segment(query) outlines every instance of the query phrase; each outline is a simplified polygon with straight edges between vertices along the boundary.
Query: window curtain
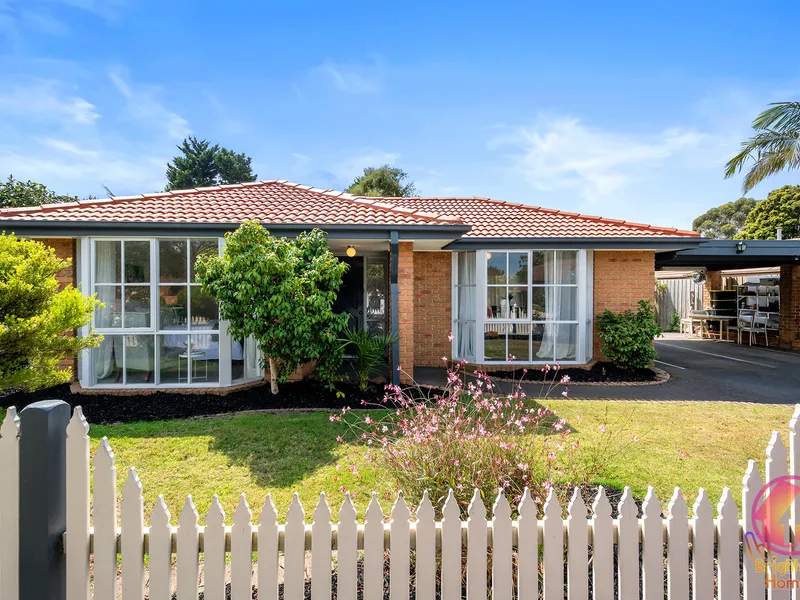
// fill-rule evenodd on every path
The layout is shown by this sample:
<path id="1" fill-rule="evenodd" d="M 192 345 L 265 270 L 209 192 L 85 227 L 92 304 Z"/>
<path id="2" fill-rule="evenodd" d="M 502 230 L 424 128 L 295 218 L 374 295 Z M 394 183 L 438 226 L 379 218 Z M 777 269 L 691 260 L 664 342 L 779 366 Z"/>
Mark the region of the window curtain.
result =
<path id="1" fill-rule="evenodd" d="M 116 370 L 118 361 L 120 369 L 122 365 L 122 345 L 118 336 L 114 336 L 111 343 L 103 343 L 94 351 L 100 354 L 95 362 L 95 376 L 96 380 L 107 378 Z M 116 266 L 119 259 L 117 255 L 122 245 L 118 243 L 105 243 L 102 249 L 95 252 L 95 263 L 96 281 L 121 283 L 117 281 L 119 276 L 116 270 Z M 96 288 L 97 299 L 106 306 L 106 310 L 95 311 L 95 329 L 109 328 L 114 326 L 115 312 L 115 296 L 118 285 L 103 285 Z M 113 359 L 116 351 L 117 362 Z"/>
<path id="2" fill-rule="evenodd" d="M 561 287 L 561 284 L 570 284 L 574 282 L 573 275 L 563 270 L 562 265 L 556 265 L 552 254 L 548 253 L 546 261 L 546 282 L 550 287 L 545 288 L 545 296 L 547 320 L 556 321 L 555 323 L 547 323 L 544 328 L 542 343 L 536 355 L 537 360 L 551 360 L 572 359 L 576 357 L 577 328 L 572 324 L 557 322 L 565 320 L 572 320 L 574 312 L 572 302 L 574 297 L 570 292 L 572 287 Z"/>
<path id="3" fill-rule="evenodd" d="M 475 358 L 476 320 L 476 256 L 474 252 L 464 252 L 458 254 L 457 305 L 457 356 L 461 358 Z"/>
<path id="4" fill-rule="evenodd" d="M 253 379 L 263 377 L 264 370 L 261 365 L 261 354 L 255 339 L 253 336 L 249 336 L 245 341 L 244 346 L 244 375 L 246 379 Z"/>

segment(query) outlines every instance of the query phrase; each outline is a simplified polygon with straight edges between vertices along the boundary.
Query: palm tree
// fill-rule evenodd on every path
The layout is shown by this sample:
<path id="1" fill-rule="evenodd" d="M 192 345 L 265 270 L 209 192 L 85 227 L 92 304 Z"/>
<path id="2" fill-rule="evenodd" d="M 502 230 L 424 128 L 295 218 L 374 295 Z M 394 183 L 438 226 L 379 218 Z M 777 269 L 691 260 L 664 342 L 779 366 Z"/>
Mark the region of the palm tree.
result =
<path id="1" fill-rule="evenodd" d="M 742 143 L 740 152 L 726 164 L 725 179 L 729 178 L 742 171 L 749 158 L 754 162 L 745 176 L 742 191 L 747 192 L 769 176 L 784 170 L 800 169 L 800 102 L 778 102 L 772 104 L 753 121 L 752 126 L 756 132 L 754 136 Z"/>

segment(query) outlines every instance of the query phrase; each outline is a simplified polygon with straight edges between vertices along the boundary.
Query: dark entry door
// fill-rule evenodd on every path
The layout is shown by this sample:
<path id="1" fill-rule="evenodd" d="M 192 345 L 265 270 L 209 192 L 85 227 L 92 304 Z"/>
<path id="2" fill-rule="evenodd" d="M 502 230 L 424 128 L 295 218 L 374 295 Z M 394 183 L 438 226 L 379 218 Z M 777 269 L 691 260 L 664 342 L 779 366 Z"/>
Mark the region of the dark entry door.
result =
<path id="1" fill-rule="evenodd" d="M 358 256 L 353 258 L 347 257 L 338 258 L 350 267 L 344 275 L 342 285 L 339 290 L 337 299 L 334 308 L 337 312 L 348 312 L 350 316 L 350 329 L 359 329 L 363 327 L 364 293 L 364 257 Z"/>

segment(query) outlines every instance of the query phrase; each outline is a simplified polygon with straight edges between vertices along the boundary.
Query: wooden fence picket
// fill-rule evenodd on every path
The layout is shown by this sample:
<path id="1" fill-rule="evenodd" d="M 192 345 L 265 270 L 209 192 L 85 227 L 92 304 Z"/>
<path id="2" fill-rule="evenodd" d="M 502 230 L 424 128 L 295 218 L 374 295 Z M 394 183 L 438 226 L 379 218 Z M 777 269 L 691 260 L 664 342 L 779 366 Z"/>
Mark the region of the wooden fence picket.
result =
<path id="1" fill-rule="evenodd" d="M 374 491 L 365 515 L 364 542 L 364 589 L 363 596 L 364 600 L 383 600 L 384 595 L 383 590 L 384 579 L 383 575 L 384 565 L 384 541 L 383 512 L 377 499 L 377 495 Z"/>
<path id="2" fill-rule="evenodd" d="M 757 550 L 758 541 L 753 538 L 754 527 L 753 520 L 753 503 L 764 485 L 756 461 L 750 460 L 743 479 L 742 500 L 742 509 L 745 538 L 743 546 L 743 590 L 744 600 L 764 600 L 765 588 L 765 572 L 756 568 L 755 559 L 764 559 L 764 553 Z"/>
<path id="3" fill-rule="evenodd" d="M 639 600 L 639 532 L 638 509 L 631 492 L 630 488 L 626 486 L 621 500 L 618 506 L 618 574 L 619 600 Z"/>
<path id="4" fill-rule="evenodd" d="M 773 431 L 771 438 L 766 450 L 765 473 L 765 485 L 778 478 L 788 475 L 787 454 L 786 449 L 778 432 Z M 790 582 L 791 572 L 782 573 L 768 569 L 765 576 L 775 584 L 767 586 L 767 596 L 769 600 L 788 600 L 790 596 Z M 765 505 L 766 509 L 766 518 L 768 522 L 774 522 L 779 518 L 771 514 L 774 505 L 768 501 Z M 789 544 L 789 531 L 785 529 L 784 543 Z"/>
<path id="5" fill-rule="evenodd" d="M 568 600 L 588 600 L 588 530 L 589 522 L 587 518 L 587 508 L 577 487 L 568 506 L 567 526 L 568 530 L 567 566 L 568 588 Z"/>
<path id="6" fill-rule="evenodd" d="M 181 600 L 197 600 L 198 596 L 199 576 L 199 527 L 198 523 L 199 517 L 191 496 L 188 495 L 178 519 L 176 565 L 176 581 L 177 597 Z"/>
<path id="7" fill-rule="evenodd" d="M 740 596 L 739 581 L 739 530 L 738 509 L 729 488 L 725 487 L 723 491 L 717 510 L 719 515 L 718 538 L 718 600 L 739 600 Z M 746 546 L 744 560 L 749 561 Z"/>
<path id="8" fill-rule="evenodd" d="M 488 534 L 486 508 L 482 500 L 480 492 L 476 487 L 468 509 L 467 532 L 467 577 L 466 584 L 467 600 L 486 600 L 487 592 L 487 554 Z"/>
<path id="9" fill-rule="evenodd" d="M 332 538 L 331 512 L 324 493 L 321 493 L 318 503 L 313 514 L 312 535 L 312 573 L 311 592 L 312 600 L 330 600 L 332 580 L 331 574 L 332 564 L 331 556 Z"/>
<path id="10" fill-rule="evenodd" d="M 3 484 L 0 488 L 0 598 L 15 600 L 19 597 L 19 482 L 20 478 L 19 467 L 19 418 L 14 406 L 8 408 L 0 428 L 0 472 L 3 478 Z"/>
<path id="11" fill-rule="evenodd" d="M 441 582 L 442 600 L 462 600 L 462 554 L 461 521 L 460 510 L 452 489 L 450 489 L 442 510 L 443 519 L 441 525 L 442 548 L 441 571 Z"/>
<path id="12" fill-rule="evenodd" d="M 149 600 L 172 600 L 172 539 L 171 515 L 162 494 L 158 496 L 150 517 L 149 560 L 148 564 L 149 576 Z M 210 600 L 215 600 L 214 595 L 207 585 L 205 599 Z M 206 556 L 206 562 L 209 563 L 209 555 L 207 551 Z"/>
<path id="13" fill-rule="evenodd" d="M 539 596 L 538 561 L 539 554 L 537 506 L 531 495 L 530 491 L 526 486 L 518 508 L 518 600 L 538 600 Z"/>
<path id="14" fill-rule="evenodd" d="M 667 557 L 668 596 L 669 600 L 683 600 L 689 597 L 689 584 L 688 580 L 689 564 L 688 507 L 681 489 L 676 487 L 668 506 L 667 527 L 668 544 Z"/>
<path id="15" fill-rule="evenodd" d="M 349 492 L 347 492 L 338 514 L 339 518 L 338 528 L 338 551 L 337 598 L 357 598 L 357 562 L 358 556 L 357 541 L 358 537 L 357 514 Z"/>
<path id="16" fill-rule="evenodd" d="M 299 599 L 304 597 L 305 535 L 304 511 L 297 493 L 295 493 L 286 515 L 284 547 L 284 599 Z"/>
<path id="17" fill-rule="evenodd" d="M 410 593 L 409 585 L 410 581 L 410 511 L 404 498 L 402 491 L 400 491 L 391 512 L 390 529 L 390 600 L 408 600 Z"/>
<path id="18" fill-rule="evenodd" d="M 564 569 L 563 560 L 564 540 L 562 510 L 554 491 L 551 489 L 544 506 L 544 516 L 542 520 L 543 536 L 543 600 L 563 600 L 564 592 Z"/>
<path id="19" fill-rule="evenodd" d="M 215 493 L 206 515 L 204 533 L 204 600 L 225 600 L 226 574 L 225 527 L 225 513 Z"/>
<path id="20" fill-rule="evenodd" d="M 416 512 L 417 519 L 416 524 L 416 549 L 415 553 L 416 575 L 415 586 L 416 600 L 434 600 L 436 584 L 435 578 L 436 560 L 436 533 L 435 512 L 426 489 Z"/>
<path id="21" fill-rule="evenodd" d="M 83 415 L 81 406 L 74 408 L 72 417 L 66 429 L 66 526 L 69 533 L 66 537 L 65 551 L 66 555 L 66 600 L 88 600 L 90 587 L 90 468 L 89 425 Z"/>
<path id="22" fill-rule="evenodd" d="M 93 589 L 96 598 L 114 598 L 116 594 L 117 580 L 117 476 L 114 455 L 107 438 L 103 436 L 94 457 L 93 483 L 94 567 Z"/>
<path id="23" fill-rule="evenodd" d="M 592 522 L 593 539 L 592 544 L 592 578 L 593 600 L 614 600 L 614 573 L 613 569 L 614 547 L 614 525 L 612 517 L 612 509 L 604 488 L 600 485 L 592 506 L 593 517 Z"/>
<path id="24" fill-rule="evenodd" d="M 124 533 L 121 538 L 122 596 L 122 600 L 144 600 L 144 549 L 143 545 L 144 529 L 144 516 L 142 487 L 136 472 L 135 468 L 131 467 L 122 490 L 121 511 L 121 529 Z"/>
<path id="25" fill-rule="evenodd" d="M 662 524 L 661 506 L 653 487 L 649 487 L 642 508 L 642 578 L 643 600 L 664 600 L 663 571 L 663 546 L 664 542 Z"/>
<path id="26" fill-rule="evenodd" d="M 258 578 L 259 600 L 278 600 L 279 539 L 278 516 L 270 494 L 268 494 L 259 516 L 258 539 Z"/>
<path id="27" fill-rule="evenodd" d="M 492 600 L 511 600 L 513 591 L 513 559 L 511 507 L 502 488 L 499 492 L 493 508 L 492 533 Z"/>
<path id="28" fill-rule="evenodd" d="M 244 494 L 241 494 L 238 504 L 234 512 L 231 531 L 231 547 L 230 564 L 231 576 L 231 600 L 251 600 L 252 596 L 252 515 Z"/>
<path id="29" fill-rule="evenodd" d="M 693 533 L 692 550 L 692 595 L 695 600 L 702 600 L 714 597 L 714 562 L 715 530 L 713 516 L 713 509 L 705 489 L 700 488 L 698 497 L 693 507 L 692 529 Z"/>

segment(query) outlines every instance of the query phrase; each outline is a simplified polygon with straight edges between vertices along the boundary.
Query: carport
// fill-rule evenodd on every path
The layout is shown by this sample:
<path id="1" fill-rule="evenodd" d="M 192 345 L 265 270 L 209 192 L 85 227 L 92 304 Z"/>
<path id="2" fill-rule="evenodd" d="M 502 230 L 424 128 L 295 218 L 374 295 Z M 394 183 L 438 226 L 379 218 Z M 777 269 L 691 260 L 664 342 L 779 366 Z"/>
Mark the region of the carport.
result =
<path id="1" fill-rule="evenodd" d="M 656 253 L 656 269 L 706 269 L 706 290 L 722 289 L 722 271 L 726 270 L 763 267 L 780 267 L 780 320 L 778 336 L 778 344 L 780 348 L 800 350 L 800 240 L 711 240 L 691 249 Z M 709 304 L 704 298 L 704 305 Z"/>

